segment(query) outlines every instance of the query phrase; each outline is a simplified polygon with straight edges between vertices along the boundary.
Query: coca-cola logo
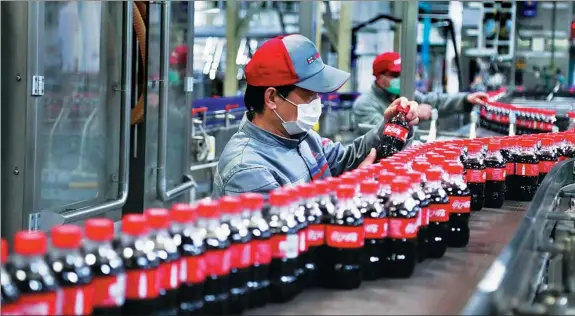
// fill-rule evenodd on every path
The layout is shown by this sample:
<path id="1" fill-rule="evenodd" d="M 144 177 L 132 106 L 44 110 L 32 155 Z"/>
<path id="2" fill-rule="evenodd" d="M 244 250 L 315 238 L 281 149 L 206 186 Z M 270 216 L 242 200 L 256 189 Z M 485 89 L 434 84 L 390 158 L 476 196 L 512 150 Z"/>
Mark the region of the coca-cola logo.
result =
<path id="1" fill-rule="evenodd" d="M 244 245 L 241 250 L 241 255 L 240 259 L 242 264 L 249 264 L 251 260 L 251 247 L 248 243 L 247 245 Z"/>
<path id="2" fill-rule="evenodd" d="M 400 135 L 403 133 L 403 129 L 401 127 L 394 125 L 389 124 L 385 126 L 384 133 L 394 135 Z"/>
<path id="3" fill-rule="evenodd" d="M 379 229 L 379 225 L 375 224 L 369 224 L 365 226 L 365 232 L 368 233 L 373 233 L 371 234 L 377 233 Z"/>
<path id="4" fill-rule="evenodd" d="M 418 229 L 418 225 L 415 223 L 408 223 L 405 227 L 405 233 L 408 234 L 412 234 L 416 233 Z"/>
<path id="5" fill-rule="evenodd" d="M 445 209 L 433 209 L 432 211 L 431 209 L 432 216 L 435 217 L 443 218 L 444 217 L 447 215 Z"/>
<path id="6" fill-rule="evenodd" d="M 22 315 L 48 315 L 50 310 L 49 303 L 42 302 L 38 302 L 40 303 L 27 304 L 20 306 L 20 310 L 18 312 Z"/>
<path id="7" fill-rule="evenodd" d="M 467 209 L 470 208 L 470 200 L 454 200 L 452 204 L 452 208 L 455 210 Z"/>
<path id="8" fill-rule="evenodd" d="M 324 232 L 325 231 L 321 230 L 310 229 L 307 236 L 308 240 L 312 241 L 316 241 L 321 240 L 324 238 Z"/>
<path id="9" fill-rule="evenodd" d="M 337 232 L 332 232 L 330 238 L 331 240 L 337 243 L 354 243 L 358 241 L 359 239 L 358 233 L 354 232 L 350 232 L 346 233 L 342 232 L 339 232 L 335 231 Z"/>

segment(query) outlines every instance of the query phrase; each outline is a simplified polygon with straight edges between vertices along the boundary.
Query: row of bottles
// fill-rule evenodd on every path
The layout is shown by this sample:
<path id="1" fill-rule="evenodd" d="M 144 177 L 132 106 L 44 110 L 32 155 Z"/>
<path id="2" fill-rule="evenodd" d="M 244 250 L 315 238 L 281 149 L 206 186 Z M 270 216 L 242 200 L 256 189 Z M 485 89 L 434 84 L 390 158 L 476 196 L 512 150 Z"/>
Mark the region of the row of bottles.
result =
<path id="1" fill-rule="evenodd" d="M 516 134 L 520 135 L 527 134 L 534 134 L 550 132 L 553 130 L 556 119 L 556 114 L 554 110 L 549 110 L 533 108 L 518 107 L 508 104 L 496 102 L 489 102 L 482 106 L 480 110 L 480 126 L 486 129 L 505 134 L 509 134 L 509 126 L 511 113 L 515 114 L 516 120 L 515 119 Z"/>

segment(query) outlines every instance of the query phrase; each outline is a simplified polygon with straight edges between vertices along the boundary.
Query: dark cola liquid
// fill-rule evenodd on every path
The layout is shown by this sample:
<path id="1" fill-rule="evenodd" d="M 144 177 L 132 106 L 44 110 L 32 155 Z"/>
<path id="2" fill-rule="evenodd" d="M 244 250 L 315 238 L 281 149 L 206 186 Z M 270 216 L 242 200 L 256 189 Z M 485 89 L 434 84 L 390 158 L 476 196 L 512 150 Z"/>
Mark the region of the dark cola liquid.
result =
<path id="1" fill-rule="evenodd" d="M 505 185 L 506 189 L 505 194 L 505 200 L 511 200 L 515 198 L 516 193 L 513 189 L 516 185 L 517 178 L 515 174 L 515 165 L 517 157 L 516 153 L 515 153 L 508 149 L 503 149 L 500 151 L 506 166 L 506 176 Z"/>
<path id="2" fill-rule="evenodd" d="M 393 118 L 384 126 L 384 130 L 383 134 L 380 139 L 380 143 L 376 150 L 377 150 L 376 162 L 386 157 L 388 157 L 402 150 L 405 145 L 405 139 L 401 139 L 397 137 L 398 132 L 404 133 L 407 137 L 409 131 L 409 127 L 404 115 L 398 115 Z"/>
<path id="3" fill-rule="evenodd" d="M 230 246 L 229 235 L 221 234 L 218 236 L 213 232 L 208 234 L 205 240 L 206 244 L 206 254 L 205 252 L 207 270 L 206 277 L 204 284 L 204 314 L 209 315 L 224 315 L 228 313 L 229 308 L 230 288 L 229 263 Z"/>
<path id="4" fill-rule="evenodd" d="M 554 151 L 550 150 L 545 150 L 540 152 L 537 156 L 539 160 L 539 174 L 538 183 L 540 184 L 543 180 L 552 167 L 558 162 L 558 156 Z"/>
<path id="5" fill-rule="evenodd" d="M 160 260 L 153 249 L 153 242 L 147 238 L 140 238 L 136 241 L 130 237 L 130 240 L 118 241 L 119 247 L 117 251 L 123 260 L 126 273 L 126 298 L 122 310 L 122 314 L 127 315 L 153 315 L 158 313 L 159 309 L 159 280 L 158 280 Z M 146 283 L 142 286 L 146 287 L 145 295 L 141 295 L 139 289 L 142 275 L 146 275 Z M 137 278 L 131 278 L 130 275 L 141 275 Z M 131 284 L 139 284 L 136 286 Z"/>
<path id="6" fill-rule="evenodd" d="M 250 270 L 250 281 L 248 284 L 248 288 L 250 293 L 248 297 L 249 302 L 248 303 L 250 308 L 260 307 L 266 304 L 269 300 L 269 288 L 270 284 L 269 277 L 269 267 L 271 260 L 271 246 L 270 244 L 271 232 L 268 225 L 263 219 L 255 221 L 253 220 L 248 224 L 248 228 L 252 237 L 252 244 L 253 264 Z"/>
<path id="7" fill-rule="evenodd" d="M 359 209 L 362 214 L 364 219 L 365 239 L 362 264 L 362 274 L 364 280 L 375 280 L 384 277 L 387 259 L 389 256 L 387 249 L 387 218 L 385 209 L 378 200 L 372 201 L 364 201 L 359 205 Z"/>
<path id="8" fill-rule="evenodd" d="M 444 256 L 448 245 L 449 224 L 449 220 L 445 220 L 447 215 L 438 216 L 438 218 L 442 218 L 441 221 L 433 218 L 439 213 L 443 212 L 447 213 L 449 212 L 448 207 L 449 203 L 447 195 L 443 189 L 431 188 L 426 188 L 425 191 L 429 204 L 428 206 L 431 217 L 428 229 L 428 256 L 431 258 L 440 258 Z"/>
<path id="9" fill-rule="evenodd" d="M 469 176 L 474 173 L 478 174 L 482 172 L 485 173 L 485 165 L 483 161 L 476 158 L 468 157 L 463 163 L 465 169 L 466 175 L 467 185 L 470 191 L 471 195 L 471 211 L 480 211 L 484 207 L 485 201 L 485 178 L 479 180 L 479 176 L 473 177 L 474 179 Z"/>
<path id="10" fill-rule="evenodd" d="M 307 256 L 307 244 L 306 240 L 307 230 L 308 225 L 305 217 L 304 210 L 301 206 L 298 206 L 296 211 L 294 215 L 297 222 L 298 244 L 298 264 L 295 275 L 296 275 L 298 286 L 298 292 L 300 292 L 308 286 L 309 280 L 309 276 L 307 273 L 306 264 L 309 260 Z"/>
<path id="11" fill-rule="evenodd" d="M 186 227 L 180 231 L 174 232 L 174 240 L 181 258 L 180 262 L 181 283 L 178 292 L 178 315 L 202 315 L 204 304 L 204 284 L 206 276 L 206 267 L 204 255 L 206 251 L 206 245 L 203 236 L 197 233 L 194 228 Z"/>
<path id="12" fill-rule="evenodd" d="M 324 243 L 324 226 L 322 222 L 322 211 L 319 206 L 319 203 L 315 202 L 308 202 L 304 204 L 303 212 L 306 225 L 305 233 L 306 235 L 306 251 L 300 261 L 304 263 L 303 268 L 304 266 L 306 278 L 304 283 L 305 287 L 314 287 L 318 285 L 319 281 L 318 267 L 316 263 L 320 259 L 319 255 L 321 251 L 320 250 Z"/>
<path id="13" fill-rule="evenodd" d="M 26 315 L 54 315 L 58 314 L 57 305 L 58 293 L 58 283 L 47 263 L 42 257 L 35 257 L 31 258 L 17 258 L 7 263 L 5 267 L 7 273 L 12 279 L 13 285 L 20 294 L 19 299 L 15 304 L 14 309 L 17 314 Z M 12 287 L 4 287 L 4 272 L 2 278 L 2 293 L 3 299 L 7 298 L 10 292 L 10 297 L 14 297 L 14 292 Z M 21 279 L 15 277 L 17 271 L 21 275 L 23 270 L 25 278 Z M 2 306 L 2 314 L 4 314 L 4 306 Z"/>
<path id="14" fill-rule="evenodd" d="M 229 224 L 232 255 L 232 262 L 230 274 L 230 289 L 229 312 L 233 314 L 239 314 L 248 308 L 248 304 L 249 300 L 248 295 L 248 284 L 250 280 L 250 274 L 251 258 L 249 260 L 243 255 L 251 257 L 251 242 L 252 237 L 249 230 L 244 227 L 239 227 L 232 222 Z M 244 253 L 245 250 L 248 254 Z"/>
<path id="15" fill-rule="evenodd" d="M 502 175 L 504 175 L 504 170 L 506 170 L 506 164 L 505 160 L 494 157 L 487 157 L 485 161 L 487 176 L 485 187 L 485 207 L 492 208 L 501 208 L 504 204 L 506 192 L 506 177 Z"/>
<path id="16" fill-rule="evenodd" d="M 539 177 L 539 159 L 534 153 L 521 153 L 517 155 L 515 167 L 516 180 L 515 187 L 509 189 L 514 190 L 517 191 L 515 199 L 519 201 L 531 201 L 538 187 Z"/>
<path id="17" fill-rule="evenodd" d="M 470 190 L 467 188 L 462 188 L 455 184 L 447 183 L 445 189 L 449 197 L 448 200 L 450 213 L 449 218 L 449 227 L 447 235 L 447 245 L 450 247 L 459 248 L 467 246 L 469 242 L 470 236 L 469 221 L 470 215 L 469 211 L 472 204 L 472 199 Z"/>
<path id="18" fill-rule="evenodd" d="M 335 213 L 335 206 L 334 199 L 330 196 L 325 196 L 320 198 L 318 202 L 318 206 L 320 210 L 322 215 L 320 220 L 321 224 L 318 228 L 320 228 L 323 232 L 321 245 L 317 247 L 315 251 L 317 260 L 316 261 L 316 266 L 318 270 L 318 284 L 324 287 L 328 287 L 328 275 L 330 260 L 328 260 L 327 256 L 329 252 L 326 244 L 325 243 L 325 228 L 330 222 L 332 217 Z"/>
<path id="19" fill-rule="evenodd" d="M 269 269 L 270 289 L 270 301 L 277 303 L 284 303 L 294 298 L 298 292 L 298 286 L 297 282 L 296 271 L 299 268 L 297 259 L 299 246 L 297 221 L 291 216 L 271 214 L 269 222 L 271 234 L 272 252 L 273 254 Z"/>
<path id="20" fill-rule="evenodd" d="M 412 238 L 401 238 L 390 236 L 389 241 L 389 247 L 390 259 L 388 263 L 388 268 L 386 272 L 387 276 L 394 278 L 406 278 L 411 277 L 415 269 L 418 259 L 418 247 L 417 234 Z M 391 199 L 388 205 L 388 216 L 390 223 L 390 234 L 393 226 L 392 222 L 396 219 L 405 219 L 415 221 L 418 215 L 419 208 L 414 200 L 408 199 L 408 202 L 397 202 Z"/>
<path id="21" fill-rule="evenodd" d="M 327 287 L 334 289 L 354 289 L 360 287 L 362 280 L 362 266 L 364 239 L 364 221 L 360 212 L 356 207 L 354 202 L 348 201 L 348 208 L 336 210 L 336 214 L 331 218 L 329 223 L 326 227 L 326 259 L 329 263 L 326 266 L 326 273 L 328 277 Z"/>
<path id="22" fill-rule="evenodd" d="M 19 296 L 19 292 L 14 283 L 11 276 L 7 273 L 3 266 L 0 266 L 1 290 L 0 303 L 2 315 L 19 315 L 17 303 Z"/>
<path id="23" fill-rule="evenodd" d="M 122 259 L 110 244 L 97 245 L 87 240 L 89 246 L 84 249 L 84 258 L 86 263 L 90 269 L 93 277 L 94 297 L 93 315 L 120 315 L 122 312 L 122 308 L 125 298 L 125 274 L 124 265 Z"/>
<path id="24" fill-rule="evenodd" d="M 413 192 L 412 196 L 414 200 L 418 203 L 418 215 L 420 218 L 420 225 L 417 236 L 418 242 L 418 261 L 421 262 L 428 257 L 429 237 L 429 228 L 427 224 L 428 223 L 424 223 L 424 219 L 422 213 L 424 208 L 428 209 L 430 202 L 423 190 L 419 188 Z"/>
<path id="25" fill-rule="evenodd" d="M 162 315 L 175 314 L 178 307 L 178 294 L 179 276 L 178 269 L 180 257 L 177 247 L 171 234 L 166 233 L 162 235 L 152 236 L 152 240 L 154 243 L 154 248 L 160 260 L 159 281 L 158 313 Z"/>

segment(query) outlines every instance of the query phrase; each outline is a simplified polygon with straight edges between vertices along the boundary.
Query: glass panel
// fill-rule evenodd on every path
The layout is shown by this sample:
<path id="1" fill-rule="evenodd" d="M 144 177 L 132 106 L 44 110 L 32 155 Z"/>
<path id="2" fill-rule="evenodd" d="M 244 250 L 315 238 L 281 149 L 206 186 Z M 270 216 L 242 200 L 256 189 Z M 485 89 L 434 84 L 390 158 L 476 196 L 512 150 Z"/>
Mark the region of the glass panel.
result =
<path id="1" fill-rule="evenodd" d="M 44 96 L 39 99 L 36 153 L 37 157 L 36 195 L 37 209 L 51 209 L 97 198 L 105 198 L 111 187 L 111 170 L 117 170 L 118 133 L 120 102 L 120 93 L 114 91 L 114 85 L 120 84 L 121 44 L 121 3 L 93 1 L 71 1 L 61 2 L 44 2 L 44 23 L 40 51 L 45 79 Z"/>

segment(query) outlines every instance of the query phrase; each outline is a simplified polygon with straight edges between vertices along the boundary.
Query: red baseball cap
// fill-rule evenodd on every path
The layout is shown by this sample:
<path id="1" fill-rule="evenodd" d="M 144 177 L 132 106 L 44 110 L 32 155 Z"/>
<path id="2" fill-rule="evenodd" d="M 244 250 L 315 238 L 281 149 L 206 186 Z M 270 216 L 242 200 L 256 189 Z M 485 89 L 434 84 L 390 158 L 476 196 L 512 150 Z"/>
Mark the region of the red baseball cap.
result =
<path id="1" fill-rule="evenodd" d="M 308 38 L 299 34 L 281 36 L 268 40 L 257 50 L 245 68 L 245 75 L 248 85 L 264 87 L 292 85 L 318 93 L 326 93 L 338 90 L 350 77 L 349 73 L 324 64 L 316 47 Z"/>
<path id="2" fill-rule="evenodd" d="M 169 60 L 170 65 L 175 65 L 186 64 L 187 60 L 187 53 L 188 49 L 186 45 L 179 45 L 174 49 L 170 55 Z"/>
<path id="3" fill-rule="evenodd" d="M 376 76 L 387 71 L 400 73 L 401 69 L 401 57 L 398 53 L 394 52 L 387 52 L 382 54 L 381 54 L 376 57 L 373 63 L 373 75 Z"/>

